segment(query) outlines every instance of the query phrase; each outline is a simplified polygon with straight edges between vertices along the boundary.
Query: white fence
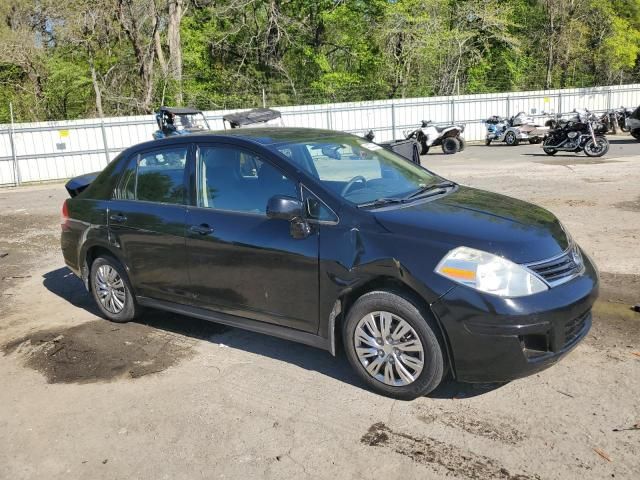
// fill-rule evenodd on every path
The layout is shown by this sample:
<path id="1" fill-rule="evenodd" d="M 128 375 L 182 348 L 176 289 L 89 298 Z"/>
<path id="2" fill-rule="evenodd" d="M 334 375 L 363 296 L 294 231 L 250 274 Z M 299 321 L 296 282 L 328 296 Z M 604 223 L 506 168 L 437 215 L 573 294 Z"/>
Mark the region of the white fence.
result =
<path id="1" fill-rule="evenodd" d="M 414 128 L 423 118 L 440 123 L 461 123 L 467 125 L 463 136 L 470 141 L 484 139 L 485 131 L 483 120 L 493 115 L 510 116 L 522 111 L 532 114 L 570 112 L 575 108 L 584 108 L 598 112 L 621 106 L 634 107 L 640 105 L 640 84 L 631 85 L 527 92 L 438 97 L 286 107 L 279 108 L 286 126 L 332 129 L 362 134 L 371 129 L 375 131 L 377 142 L 403 138 L 403 131 Z M 156 127 L 154 116 L 139 116 L 55 122 L 26 123 L 0 126 L 0 186 L 18 185 L 22 183 L 63 179 L 90 172 L 100 170 L 121 151 L 130 146 L 151 139 Z M 222 117 L 227 111 L 204 112 L 212 129 L 223 129 Z"/>

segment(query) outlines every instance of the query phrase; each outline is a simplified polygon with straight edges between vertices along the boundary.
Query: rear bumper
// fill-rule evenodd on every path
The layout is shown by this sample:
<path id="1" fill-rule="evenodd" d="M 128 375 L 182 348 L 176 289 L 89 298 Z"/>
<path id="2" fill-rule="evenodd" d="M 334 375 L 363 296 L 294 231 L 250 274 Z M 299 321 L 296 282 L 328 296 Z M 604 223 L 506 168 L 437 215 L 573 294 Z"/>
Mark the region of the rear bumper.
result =
<path id="1" fill-rule="evenodd" d="M 507 381 L 531 375 L 556 363 L 576 346 L 588 333 L 592 324 L 591 309 L 598 295 L 598 274 L 590 262 L 585 256 L 586 272 L 571 281 L 542 293 L 526 297 L 506 299 L 484 294 L 465 287 L 456 287 L 432 305 L 433 312 L 441 322 L 448 339 L 452 356 L 453 369 L 458 380 L 469 382 L 496 382 Z"/>

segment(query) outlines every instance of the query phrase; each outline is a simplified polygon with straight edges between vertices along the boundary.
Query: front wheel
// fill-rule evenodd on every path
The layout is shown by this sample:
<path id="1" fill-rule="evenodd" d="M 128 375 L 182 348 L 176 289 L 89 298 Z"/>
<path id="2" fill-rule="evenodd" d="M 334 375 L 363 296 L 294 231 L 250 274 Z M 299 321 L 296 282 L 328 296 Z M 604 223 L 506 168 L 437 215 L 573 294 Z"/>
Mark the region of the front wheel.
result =
<path id="1" fill-rule="evenodd" d="M 587 156 L 592 157 L 600 157 L 604 155 L 608 152 L 609 148 L 609 142 L 603 137 L 596 137 L 596 142 L 593 141 L 593 139 L 589 139 L 584 146 L 584 151 Z"/>
<path id="2" fill-rule="evenodd" d="M 120 262 L 113 257 L 105 255 L 95 259 L 91 265 L 90 276 L 91 291 L 98 307 L 103 316 L 114 322 L 127 322 L 136 318 L 141 310 L 137 303 L 126 272 Z"/>
<path id="3" fill-rule="evenodd" d="M 436 335 L 437 327 L 427 312 L 408 296 L 388 291 L 374 291 L 364 295 L 357 300 L 349 311 L 343 326 L 343 335 L 345 350 L 350 363 L 365 383 L 377 392 L 397 399 L 410 400 L 428 394 L 440 384 L 445 371 L 443 349 Z"/>
<path id="4" fill-rule="evenodd" d="M 424 155 L 428 154 L 429 150 L 430 147 L 427 144 L 426 139 L 425 139 L 421 141 L 420 142 L 420 155 Z"/>
<path id="5" fill-rule="evenodd" d="M 463 137 L 459 136 L 457 137 L 456 137 L 459 143 L 459 151 L 461 152 L 465 150 L 466 146 L 466 142 Z"/>
<path id="6" fill-rule="evenodd" d="M 485 140 L 485 144 L 486 146 L 490 146 L 490 145 L 492 141 L 492 139 L 486 138 Z"/>
<path id="7" fill-rule="evenodd" d="M 505 136 L 505 143 L 510 146 L 516 146 L 520 143 L 514 131 L 509 131 Z"/>
<path id="8" fill-rule="evenodd" d="M 637 140 L 640 141 L 640 129 L 635 129 L 630 131 L 631 135 Z"/>
<path id="9" fill-rule="evenodd" d="M 457 138 L 453 137 L 448 137 L 442 140 L 442 150 L 444 154 L 454 154 L 460 150 L 460 143 Z"/>

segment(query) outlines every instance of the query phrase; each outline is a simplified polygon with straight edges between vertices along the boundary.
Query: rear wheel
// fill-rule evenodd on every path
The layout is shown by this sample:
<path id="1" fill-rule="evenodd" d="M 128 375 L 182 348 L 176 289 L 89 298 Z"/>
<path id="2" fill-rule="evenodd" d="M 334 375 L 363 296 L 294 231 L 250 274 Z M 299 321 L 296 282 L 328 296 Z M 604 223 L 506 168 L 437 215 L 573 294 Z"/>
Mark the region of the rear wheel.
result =
<path id="1" fill-rule="evenodd" d="M 95 259 L 91 266 L 90 281 L 92 293 L 98 307 L 104 317 L 115 322 L 129 322 L 138 316 L 141 310 L 136 301 L 126 271 L 119 261 L 109 255 L 104 255 Z"/>
<path id="2" fill-rule="evenodd" d="M 448 137 L 442 140 L 442 149 L 444 154 L 454 154 L 460 150 L 460 143 L 458 139 L 454 137 Z"/>
<path id="3" fill-rule="evenodd" d="M 505 143 L 510 146 L 516 146 L 520 143 L 514 131 L 509 131 L 505 136 Z"/>
<path id="4" fill-rule="evenodd" d="M 343 326 L 343 336 L 346 354 L 352 366 L 367 385 L 377 392 L 395 398 L 409 400 L 428 394 L 439 385 L 444 375 L 444 361 L 443 350 L 436 334 L 437 328 L 427 313 L 408 297 L 388 291 L 374 291 L 364 295 L 357 300 L 349 311 Z"/>
<path id="5" fill-rule="evenodd" d="M 640 129 L 635 129 L 630 131 L 631 134 L 636 140 L 640 141 Z"/>

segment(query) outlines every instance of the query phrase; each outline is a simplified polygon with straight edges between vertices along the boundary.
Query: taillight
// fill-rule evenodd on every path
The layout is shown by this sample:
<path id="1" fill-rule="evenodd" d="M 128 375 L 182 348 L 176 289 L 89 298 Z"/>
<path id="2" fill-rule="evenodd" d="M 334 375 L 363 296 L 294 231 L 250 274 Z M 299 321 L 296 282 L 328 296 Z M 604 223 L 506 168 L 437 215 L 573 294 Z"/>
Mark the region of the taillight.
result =
<path id="1" fill-rule="evenodd" d="M 67 201 L 69 200 L 65 200 L 63 203 L 61 215 L 61 224 L 62 226 L 66 226 L 68 222 L 69 218 L 68 208 Z"/>

